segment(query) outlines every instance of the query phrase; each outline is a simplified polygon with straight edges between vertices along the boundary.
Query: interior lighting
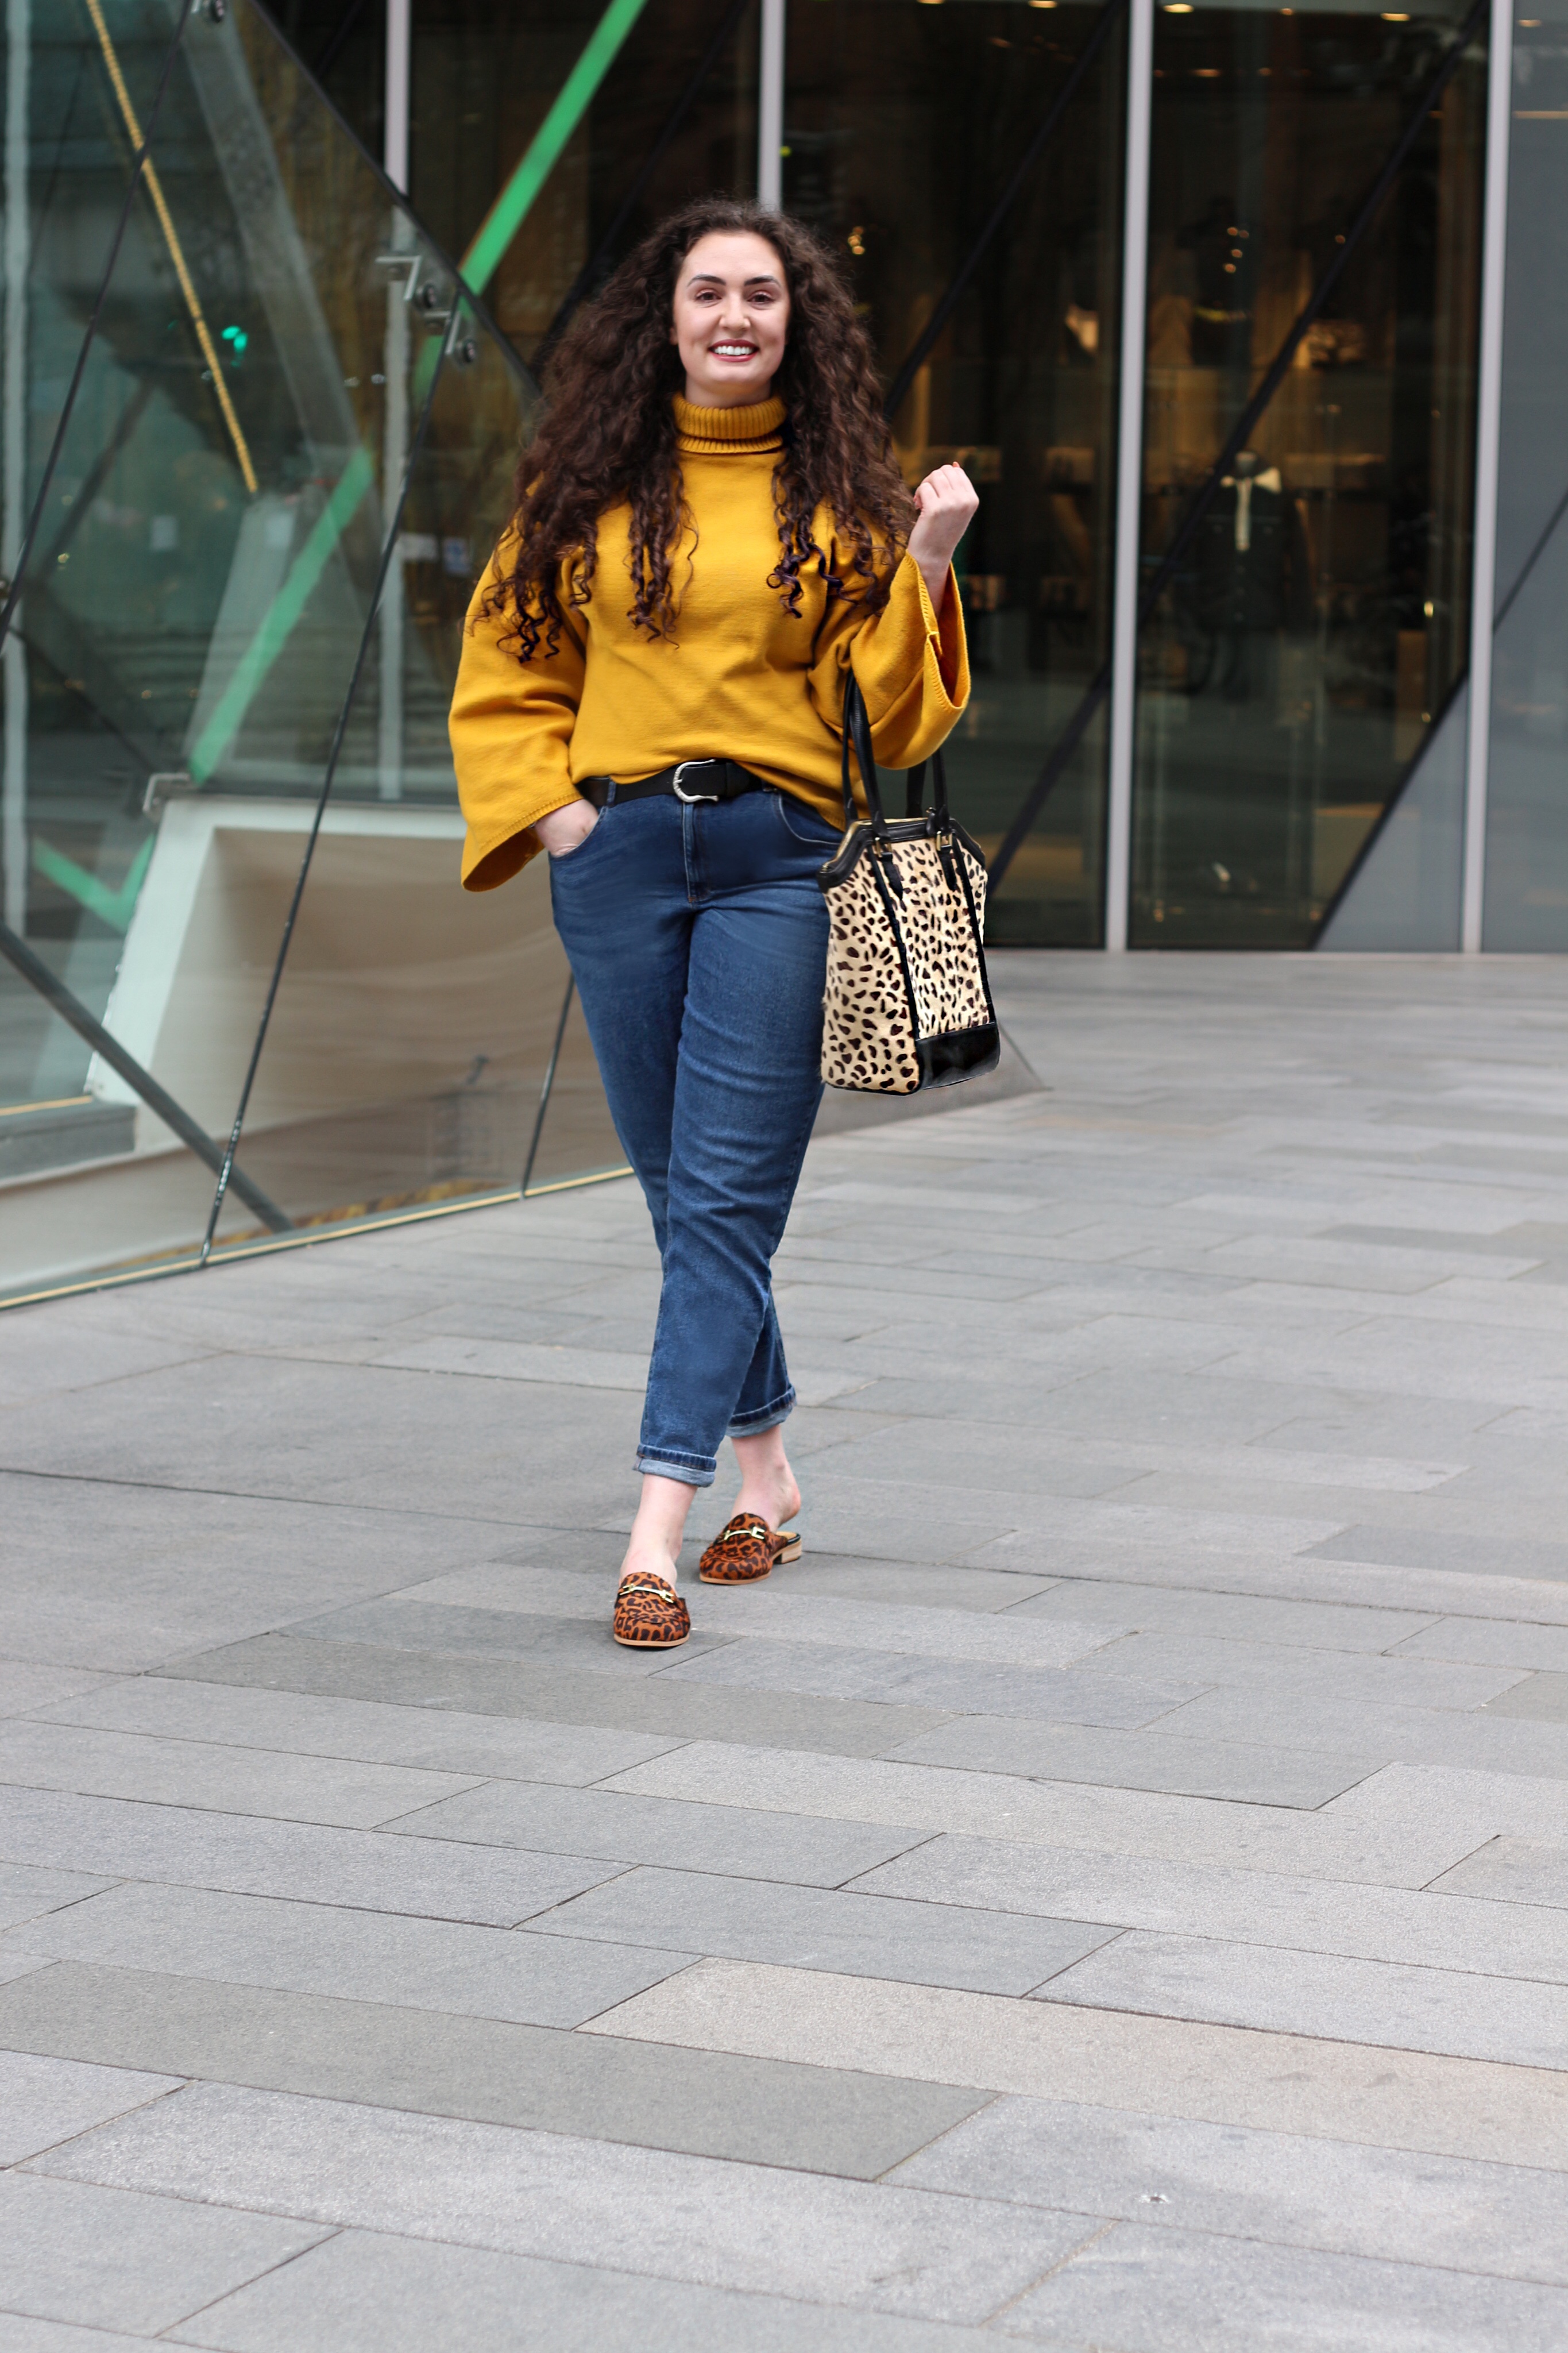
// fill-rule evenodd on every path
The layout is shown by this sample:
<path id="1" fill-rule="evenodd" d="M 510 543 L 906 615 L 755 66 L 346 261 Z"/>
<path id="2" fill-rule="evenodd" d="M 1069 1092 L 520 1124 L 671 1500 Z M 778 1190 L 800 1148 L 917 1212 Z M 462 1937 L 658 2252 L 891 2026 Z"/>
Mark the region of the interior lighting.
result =
<path id="1" fill-rule="evenodd" d="M 1194 13 L 1192 0 L 1164 0 L 1164 13 L 1178 14 L 1187 14 Z"/>
<path id="2" fill-rule="evenodd" d="M 1027 5 L 1036 8 L 1053 8 L 1058 5 L 1058 0 L 1027 0 Z"/>
<path id="3" fill-rule="evenodd" d="M 1410 21 L 1409 12 L 1382 12 L 1383 21 L 1393 23 L 1402 23 Z"/>

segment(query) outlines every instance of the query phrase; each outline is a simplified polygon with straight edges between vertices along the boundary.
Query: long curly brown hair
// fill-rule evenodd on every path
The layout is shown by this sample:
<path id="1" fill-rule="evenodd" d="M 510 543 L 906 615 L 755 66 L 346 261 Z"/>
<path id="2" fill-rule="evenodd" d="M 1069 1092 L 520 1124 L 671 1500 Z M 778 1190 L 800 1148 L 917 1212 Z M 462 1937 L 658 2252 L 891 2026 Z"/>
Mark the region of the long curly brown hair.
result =
<path id="1" fill-rule="evenodd" d="M 893 459 L 871 347 L 833 253 L 802 224 L 754 203 L 711 196 L 686 206 L 644 239 L 568 328 L 546 369 L 542 419 L 516 471 L 509 568 L 490 588 L 488 608 L 514 616 L 507 638 L 522 660 L 558 648 L 565 617 L 559 593 L 562 565 L 575 558 L 568 604 L 587 605 L 596 570 L 598 518 L 622 501 L 630 506 L 631 620 L 651 638 L 672 638 L 679 608 L 671 564 L 690 519 L 684 498 L 672 396 L 683 390 L 684 370 L 670 335 L 678 273 L 693 247 L 708 234 L 754 233 L 772 246 L 783 267 L 791 305 L 786 351 L 772 388 L 787 406 L 784 445 L 773 478 L 781 556 L 767 580 L 790 615 L 801 612 L 801 572 L 815 558 L 830 596 L 880 604 L 916 511 Z M 814 516 L 825 505 L 851 556 L 847 578 L 833 572 L 814 532 Z"/>

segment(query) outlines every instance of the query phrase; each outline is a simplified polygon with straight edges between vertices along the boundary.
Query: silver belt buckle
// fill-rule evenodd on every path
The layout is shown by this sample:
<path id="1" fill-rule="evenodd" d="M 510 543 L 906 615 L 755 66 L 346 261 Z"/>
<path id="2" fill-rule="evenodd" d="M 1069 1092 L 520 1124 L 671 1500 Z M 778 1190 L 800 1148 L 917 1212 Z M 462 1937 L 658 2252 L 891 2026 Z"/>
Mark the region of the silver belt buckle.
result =
<path id="1" fill-rule="evenodd" d="M 716 793 L 689 793 L 682 789 L 681 778 L 688 768 L 720 765 L 715 758 L 682 762 L 677 765 L 672 781 L 672 789 L 677 798 L 687 805 L 707 802 L 717 803 L 721 797 Z"/>

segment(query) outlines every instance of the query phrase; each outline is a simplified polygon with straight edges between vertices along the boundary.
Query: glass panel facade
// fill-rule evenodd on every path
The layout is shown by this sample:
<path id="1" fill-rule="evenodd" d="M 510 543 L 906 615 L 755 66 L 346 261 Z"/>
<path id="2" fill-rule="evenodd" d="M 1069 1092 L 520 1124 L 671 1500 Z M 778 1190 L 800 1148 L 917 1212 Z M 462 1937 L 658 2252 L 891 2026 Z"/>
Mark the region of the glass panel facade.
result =
<path id="1" fill-rule="evenodd" d="M 451 355 L 435 375 L 426 363 L 440 337 L 417 337 L 408 383 L 415 443 L 400 537 L 405 619 L 400 644 L 383 620 L 348 712 L 341 765 L 309 873 L 247 1115 L 245 1157 L 295 1222 L 324 1222 L 518 1187 L 568 976 L 551 919 L 544 860 L 503 892 L 472 896 L 455 888 L 463 827 L 454 791 L 445 729 L 468 597 L 508 511 L 518 427 L 515 367 L 463 307 L 453 324 Z M 247 849 L 269 907 L 265 936 L 278 938 L 300 864 L 315 795 L 289 827 Z M 540 1165 L 561 1174 L 562 1109 L 584 1071 L 573 1031 Z M 606 1113 L 595 1124 L 579 1105 L 569 1125 L 586 1153 L 578 1168 L 620 1162 Z M 386 744 L 396 732 L 401 765 Z"/>
<path id="2" fill-rule="evenodd" d="M 1484 944 L 1494 951 L 1568 950 L 1568 647 L 1562 618 L 1568 595 L 1568 411 L 1563 390 L 1568 380 L 1568 220 L 1561 193 L 1568 165 L 1568 6 L 1541 0 L 1540 12 L 1516 21 L 1509 198 L 1511 229 L 1506 273 L 1494 644 L 1489 775 Z"/>
<path id="3" fill-rule="evenodd" d="M 0 1294 L 14 1295 L 140 1263 L 183 1263 L 201 1246 L 328 773 L 325 807 L 216 1240 L 220 1248 L 518 1187 L 567 979 L 541 881 L 499 902 L 457 890 L 459 818 L 444 724 L 468 594 L 506 515 L 514 456 L 535 396 L 521 361 L 458 290 L 451 263 L 401 206 L 258 9 L 193 13 L 176 47 L 174 0 L 73 0 L 39 16 L 40 39 L 7 47 L 4 528 L 10 568 L 33 531 L 4 664 L 5 963 L 0 963 Z M 579 1026 L 562 1055 L 562 1128 L 535 1158 L 559 1175 L 620 1160 Z"/>
<path id="4" fill-rule="evenodd" d="M 1473 52 L 1463 61 L 1178 566 L 1140 643 L 1131 941 L 1141 946 L 1304 947 L 1467 662 L 1485 58 Z M 1155 16 L 1142 562 L 1150 573 L 1310 291 L 1350 232 L 1363 192 L 1414 112 L 1453 37 L 1450 15 L 1165 6 Z"/>
<path id="5" fill-rule="evenodd" d="M 988 852 L 994 849 L 1110 643 L 1126 41 L 1120 19 L 897 408 L 892 427 L 909 480 L 956 457 L 975 479 L 982 506 L 959 555 L 975 675 L 974 699 L 947 756 L 954 807 Z M 935 8 L 912 0 L 804 0 L 790 10 L 784 114 L 784 201 L 846 254 L 890 382 L 970 253 L 1095 27 L 1098 9 L 984 0 Z M 1105 741 L 1100 723 L 1087 734 L 991 902 L 990 936 L 1005 944 L 1094 944 L 1101 934 Z"/>

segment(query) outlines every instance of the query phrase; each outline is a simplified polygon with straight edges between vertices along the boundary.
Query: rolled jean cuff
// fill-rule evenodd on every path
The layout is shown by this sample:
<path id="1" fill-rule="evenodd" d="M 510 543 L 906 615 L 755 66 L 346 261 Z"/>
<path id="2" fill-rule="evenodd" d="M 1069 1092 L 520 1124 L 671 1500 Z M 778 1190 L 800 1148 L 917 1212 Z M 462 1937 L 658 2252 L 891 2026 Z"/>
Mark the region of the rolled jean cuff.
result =
<path id="1" fill-rule="evenodd" d="M 637 1472 L 659 1476 L 681 1482 L 696 1487 L 703 1487 L 714 1483 L 717 1467 L 716 1458 L 677 1454 L 660 1455 L 639 1450 L 635 1465 Z"/>
<path id="2" fill-rule="evenodd" d="M 792 1412 L 796 1402 L 795 1391 L 791 1384 L 779 1398 L 747 1414 L 738 1415 L 729 1423 L 725 1435 L 731 1438 L 758 1435 L 784 1422 Z"/>

